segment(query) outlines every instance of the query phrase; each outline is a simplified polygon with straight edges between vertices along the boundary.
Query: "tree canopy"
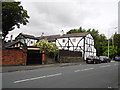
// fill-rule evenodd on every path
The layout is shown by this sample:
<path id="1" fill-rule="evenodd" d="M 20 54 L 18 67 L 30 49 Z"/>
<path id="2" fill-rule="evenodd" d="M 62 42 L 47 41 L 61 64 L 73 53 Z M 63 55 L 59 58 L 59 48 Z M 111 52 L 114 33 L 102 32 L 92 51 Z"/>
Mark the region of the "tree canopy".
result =
<path id="1" fill-rule="evenodd" d="M 55 43 L 49 42 L 47 41 L 49 40 L 43 40 L 45 39 L 41 40 L 38 42 L 34 44 L 34 46 L 39 47 L 40 47 L 40 51 L 46 51 L 48 53 L 55 53 L 55 55 L 58 51 L 59 50 L 57 45 Z"/>
<path id="2" fill-rule="evenodd" d="M 14 30 L 16 25 L 18 29 L 19 27 L 20 29 L 20 24 L 26 25 L 29 21 L 28 22 L 28 18 L 30 18 L 28 15 L 26 10 L 22 8 L 24 7 L 20 5 L 22 4 L 19 2 L 2 2 L 2 32 L 3 40 L 4 40 L 6 36 L 9 32 L 10 31 Z"/>
<path id="3" fill-rule="evenodd" d="M 113 42 L 114 46 L 118 48 L 117 51 L 117 55 L 119 55 L 120 57 L 120 34 L 114 34 L 113 38 Z"/>
<path id="4" fill-rule="evenodd" d="M 111 58 L 114 57 L 117 53 L 117 49 L 119 48 L 111 46 L 109 48 L 109 55 Z M 103 52 L 103 55 L 107 56 L 108 54 L 108 47 L 107 46 L 103 48 L 106 50 Z"/>

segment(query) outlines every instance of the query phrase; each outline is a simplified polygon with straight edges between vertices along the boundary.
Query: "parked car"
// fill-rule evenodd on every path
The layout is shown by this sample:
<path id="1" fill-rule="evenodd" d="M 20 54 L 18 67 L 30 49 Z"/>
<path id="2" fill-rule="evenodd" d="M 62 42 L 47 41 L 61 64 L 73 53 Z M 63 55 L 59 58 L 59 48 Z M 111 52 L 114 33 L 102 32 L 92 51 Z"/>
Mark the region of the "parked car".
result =
<path id="1" fill-rule="evenodd" d="M 111 59 L 109 57 L 105 56 L 99 56 L 100 61 L 103 63 L 111 62 Z"/>
<path id="2" fill-rule="evenodd" d="M 101 61 L 100 61 L 98 56 L 88 56 L 86 59 L 86 63 L 90 63 L 95 64 L 101 63 Z"/>
<path id="3" fill-rule="evenodd" d="M 120 56 L 115 56 L 115 61 L 120 61 Z"/>
<path id="4" fill-rule="evenodd" d="M 107 62 L 111 62 L 111 59 L 110 58 L 106 56 Z"/>

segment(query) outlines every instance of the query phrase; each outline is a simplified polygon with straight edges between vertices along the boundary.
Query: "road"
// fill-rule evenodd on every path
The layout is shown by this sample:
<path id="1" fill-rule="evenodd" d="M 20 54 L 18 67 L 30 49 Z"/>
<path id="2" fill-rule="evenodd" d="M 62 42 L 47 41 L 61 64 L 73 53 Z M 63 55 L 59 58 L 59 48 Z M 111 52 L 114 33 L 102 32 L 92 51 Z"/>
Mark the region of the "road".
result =
<path id="1" fill-rule="evenodd" d="M 111 62 L 111 63 L 93 64 L 83 64 L 71 66 L 57 67 L 52 67 L 42 68 L 34 70 L 24 71 L 11 72 L 5 73 L 2 74 L 3 81 L 2 88 L 118 88 L 118 62 Z"/>

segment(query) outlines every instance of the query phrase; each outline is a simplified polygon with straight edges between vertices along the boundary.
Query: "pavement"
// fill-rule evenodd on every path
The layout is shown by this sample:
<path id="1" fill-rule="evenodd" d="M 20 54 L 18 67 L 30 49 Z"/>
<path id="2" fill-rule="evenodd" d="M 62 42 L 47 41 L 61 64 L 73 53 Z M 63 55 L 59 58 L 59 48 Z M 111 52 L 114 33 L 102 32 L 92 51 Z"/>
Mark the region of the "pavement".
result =
<path id="1" fill-rule="evenodd" d="M 77 65 L 84 63 L 86 62 L 76 62 L 74 63 L 60 63 L 52 64 L 38 65 L 34 65 L 20 66 L 1 66 L 0 69 L 0 73 L 10 72 L 21 71 L 30 70 L 42 68 L 49 67 L 56 67 L 56 66 L 60 67 L 64 66 Z"/>

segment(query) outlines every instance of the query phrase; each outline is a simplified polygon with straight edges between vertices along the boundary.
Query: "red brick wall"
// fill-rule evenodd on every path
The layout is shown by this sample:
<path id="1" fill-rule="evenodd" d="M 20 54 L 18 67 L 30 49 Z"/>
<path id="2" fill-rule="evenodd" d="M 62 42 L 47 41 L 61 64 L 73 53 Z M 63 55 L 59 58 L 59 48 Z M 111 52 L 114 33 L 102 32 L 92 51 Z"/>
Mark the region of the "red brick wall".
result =
<path id="1" fill-rule="evenodd" d="M 2 50 L 2 63 L 0 63 L 0 65 L 26 65 L 27 57 L 27 52 L 26 54 L 27 50 L 13 50 L 9 49 L 11 50 Z"/>
<path id="2" fill-rule="evenodd" d="M 2 51 L 0 47 L 0 65 L 2 65 Z"/>

